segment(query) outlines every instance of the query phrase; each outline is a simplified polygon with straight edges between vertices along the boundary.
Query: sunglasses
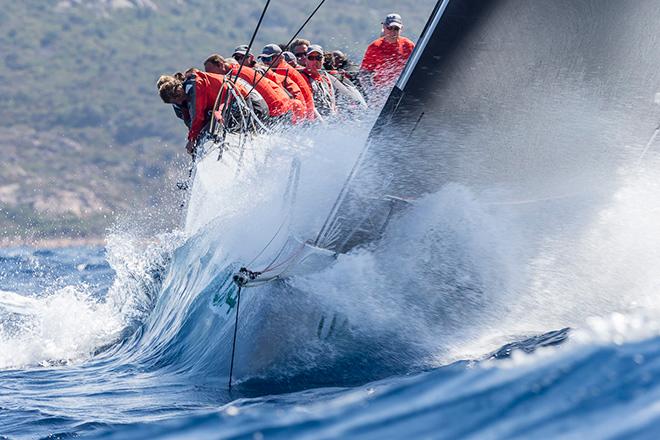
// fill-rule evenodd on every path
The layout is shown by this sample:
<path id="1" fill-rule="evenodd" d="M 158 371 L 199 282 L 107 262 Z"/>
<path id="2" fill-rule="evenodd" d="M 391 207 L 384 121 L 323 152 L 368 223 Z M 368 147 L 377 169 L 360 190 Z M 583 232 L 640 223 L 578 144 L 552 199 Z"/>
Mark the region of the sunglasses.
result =
<path id="1" fill-rule="evenodd" d="M 299 53 L 295 53 L 295 57 L 298 58 L 305 57 L 306 55 L 306 53 L 305 52 L 301 52 Z"/>
<path id="2" fill-rule="evenodd" d="M 307 59 L 313 61 L 322 61 L 324 59 L 323 56 L 319 55 L 317 56 L 313 56 L 309 55 L 311 56 L 307 56 Z"/>
<path id="3" fill-rule="evenodd" d="M 400 27 L 396 26 L 386 26 L 386 29 L 392 31 L 397 30 L 397 31 L 401 29 Z"/>
<path id="4" fill-rule="evenodd" d="M 274 57 L 274 55 L 270 56 L 263 56 L 259 57 L 260 60 L 267 63 L 272 61 Z"/>

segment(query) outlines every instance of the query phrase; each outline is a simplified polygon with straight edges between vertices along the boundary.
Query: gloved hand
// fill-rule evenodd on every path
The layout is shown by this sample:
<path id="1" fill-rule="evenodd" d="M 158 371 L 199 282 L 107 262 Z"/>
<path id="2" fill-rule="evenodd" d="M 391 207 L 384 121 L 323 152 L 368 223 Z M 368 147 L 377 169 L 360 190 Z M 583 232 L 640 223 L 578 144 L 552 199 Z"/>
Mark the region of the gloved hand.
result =
<path id="1" fill-rule="evenodd" d="M 195 141 L 191 140 L 190 139 L 187 143 L 186 148 L 187 152 L 191 155 L 193 155 L 196 149 L 196 146 Z"/>

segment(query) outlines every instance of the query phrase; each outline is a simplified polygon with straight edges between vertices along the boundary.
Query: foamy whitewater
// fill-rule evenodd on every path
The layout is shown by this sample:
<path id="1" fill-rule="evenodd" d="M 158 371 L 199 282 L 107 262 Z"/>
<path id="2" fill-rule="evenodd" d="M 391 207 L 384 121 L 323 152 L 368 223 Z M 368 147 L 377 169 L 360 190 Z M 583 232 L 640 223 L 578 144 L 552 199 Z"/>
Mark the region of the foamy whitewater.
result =
<path id="1" fill-rule="evenodd" d="M 439 191 L 423 197 L 392 221 L 378 245 L 354 250 L 318 271 L 245 291 L 241 298 L 233 390 L 227 388 L 234 321 L 231 275 L 243 264 L 259 270 L 272 261 L 288 237 L 313 238 L 319 230 L 366 139 L 370 121 L 273 136 L 247 145 L 244 168 L 235 176 L 216 177 L 214 165 L 200 166 L 187 206 L 186 226 L 177 232 L 147 235 L 127 226 L 108 235 L 106 248 L 74 248 L 54 251 L 24 248 L 0 250 L 0 434 L 13 439 L 86 437 L 115 438 L 656 438 L 660 430 L 660 313 L 658 301 L 660 254 L 660 171 L 657 145 L 630 154 L 607 183 L 581 175 L 581 186 L 550 198 L 520 198 L 498 188 L 475 188 L 449 182 Z M 296 163 L 301 173 L 294 198 L 285 196 Z M 162 207 L 162 215 L 180 215 L 176 207 Z"/>

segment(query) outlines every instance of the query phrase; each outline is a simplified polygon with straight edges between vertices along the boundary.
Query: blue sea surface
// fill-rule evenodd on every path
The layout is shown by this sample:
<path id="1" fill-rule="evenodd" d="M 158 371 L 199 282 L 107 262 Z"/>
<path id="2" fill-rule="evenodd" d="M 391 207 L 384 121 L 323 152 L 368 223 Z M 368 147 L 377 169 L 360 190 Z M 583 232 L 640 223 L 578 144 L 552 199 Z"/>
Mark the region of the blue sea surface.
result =
<path id="1" fill-rule="evenodd" d="M 227 386 L 226 365 L 231 346 L 214 331 L 213 315 L 206 312 L 214 297 L 210 292 L 197 295 L 210 297 L 188 303 L 183 316 L 175 316 L 162 302 L 167 292 L 172 261 L 180 261 L 187 245 L 166 256 L 144 247 L 133 260 L 110 257 L 105 249 L 92 247 L 45 250 L 25 248 L 0 250 L 0 291 L 10 294 L 0 297 L 5 310 L 0 313 L 3 343 L 0 347 L 0 435 L 9 439 L 68 438 L 132 439 L 215 438 L 591 438 L 657 438 L 660 433 L 660 338 L 653 336 L 574 342 L 572 330 L 560 329 L 515 340 L 483 356 L 435 365 L 429 364 L 383 370 L 374 364 L 369 372 L 359 358 L 371 356 L 359 350 L 332 365 L 345 370 L 331 378 L 314 376 L 321 366 L 292 375 L 273 372 L 246 380 L 239 376 L 231 391 Z M 138 296 L 129 312 L 115 304 L 112 313 L 105 310 L 126 290 Z M 644 330 L 644 325 L 626 325 L 619 316 L 614 328 Z M 16 295 L 30 299 L 25 303 L 18 302 Z"/>

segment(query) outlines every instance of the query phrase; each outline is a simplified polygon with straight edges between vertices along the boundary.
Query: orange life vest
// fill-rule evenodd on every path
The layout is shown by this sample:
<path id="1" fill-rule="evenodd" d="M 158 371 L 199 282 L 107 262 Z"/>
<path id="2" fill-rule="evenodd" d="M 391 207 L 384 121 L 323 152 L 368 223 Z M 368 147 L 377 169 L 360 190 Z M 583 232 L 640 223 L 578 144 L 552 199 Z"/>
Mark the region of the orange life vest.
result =
<path id="1" fill-rule="evenodd" d="M 290 95 L 293 115 L 292 122 L 295 124 L 304 121 L 307 117 L 306 107 L 302 93 L 300 89 L 296 83 L 286 76 L 284 76 L 274 72 L 272 68 L 266 71 L 266 78 L 272 80 L 283 88 Z"/>
<path id="2" fill-rule="evenodd" d="M 278 65 L 271 70 L 280 75 L 283 75 L 291 79 L 299 88 L 302 94 L 302 97 L 305 104 L 307 114 L 307 118 L 311 120 L 315 119 L 314 102 L 313 93 L 307 81 L 299 71 L 291 66 L 282 59 L 281 59 Z"/>
<path id="3" fill-rule="evenodd" d="M 268 78 L 264 78 L 253 69 L 243 65 L 239 77 L 246 81 L 253 86 L 256 84 L 255 90 L 263 97 L 268 106 L 270 115 L 275 117 L 283 115 L 292 110 L 292 105 L 291 100 L 284 89 L 276 83 Z M 232 74 L 235 75 L 239 72 L 239 65 L 232 65 Z"/>

